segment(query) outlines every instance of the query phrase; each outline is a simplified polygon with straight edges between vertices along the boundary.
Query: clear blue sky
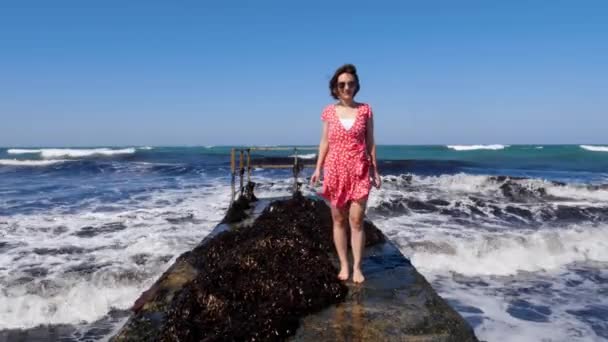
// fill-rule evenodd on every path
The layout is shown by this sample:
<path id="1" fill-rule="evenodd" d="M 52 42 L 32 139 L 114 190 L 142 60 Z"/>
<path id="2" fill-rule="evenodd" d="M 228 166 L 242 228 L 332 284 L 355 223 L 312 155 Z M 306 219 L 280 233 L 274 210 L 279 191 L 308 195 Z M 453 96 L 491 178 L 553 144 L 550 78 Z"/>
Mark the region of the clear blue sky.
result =
<path id="1" fill-rule="evenodd" d="M 337 66 L 349 62 L 357 65 L 363 86 L 357 100 L 370 103 L 376 114 L 376 135 L 378 144 L 573 143 L 608 143 L 608 1 L 398 1 L 394 2 L 276 1 L 0 1 L 0 146 L 182 145 L 261 144 L 318 144 L 321 108 L 331 102 L 326 84 Z"/>

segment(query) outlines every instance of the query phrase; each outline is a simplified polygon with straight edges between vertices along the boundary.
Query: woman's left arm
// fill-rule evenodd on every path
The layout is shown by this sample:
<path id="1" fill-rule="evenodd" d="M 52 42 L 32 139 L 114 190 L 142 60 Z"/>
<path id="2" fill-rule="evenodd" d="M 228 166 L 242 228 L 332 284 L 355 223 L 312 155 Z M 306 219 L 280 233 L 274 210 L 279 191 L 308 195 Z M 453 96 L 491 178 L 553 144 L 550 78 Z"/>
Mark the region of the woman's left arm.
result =
<path id="1" fill-rule="evenodd" d="M 374 136 L 374 129 L 373 116 L 370 116 L 367 120 L 366 143 L 367 154 L 370 158 L 370 174 L 373 180 L 373 184 L 376 188 L 380 188 L 381 184 L 381 180 L 380 175 L 378 170 L 376 154 L 376 146 Z"/>

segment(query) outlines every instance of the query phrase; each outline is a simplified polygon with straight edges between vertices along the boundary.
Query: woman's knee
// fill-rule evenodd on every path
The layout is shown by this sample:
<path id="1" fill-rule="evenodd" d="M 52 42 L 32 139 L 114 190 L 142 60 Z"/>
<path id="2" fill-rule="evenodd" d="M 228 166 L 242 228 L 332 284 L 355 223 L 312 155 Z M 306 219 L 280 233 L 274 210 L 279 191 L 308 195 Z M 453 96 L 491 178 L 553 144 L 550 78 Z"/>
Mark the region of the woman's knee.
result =
<path id="1" fill-rule="evenodd" d="M 348 216 L 346 212 L 343 212 L 338 209 L 334 210 L 332 210 L 332 217 L 334 225 L 337 225 L 341 227 L 345 226 L 347 222 Z"/>
<path id="2" fill-rule="evenodd" d="M 351 229 L 358 231 L 362 230 L 363 228 L 363 221 L 362 217 L 350 217 L 349 220 L 349 222 Z"/>
<path id="3" fill-rule="evenodd" d="M 361 201 L 363 202 L 355 202 L 351 205 L 351 209 L 349 213 L 349 223 L 352 228 L 352 229 L 361 230 L 363 226 L 365 207 L 365 202 Z"/>

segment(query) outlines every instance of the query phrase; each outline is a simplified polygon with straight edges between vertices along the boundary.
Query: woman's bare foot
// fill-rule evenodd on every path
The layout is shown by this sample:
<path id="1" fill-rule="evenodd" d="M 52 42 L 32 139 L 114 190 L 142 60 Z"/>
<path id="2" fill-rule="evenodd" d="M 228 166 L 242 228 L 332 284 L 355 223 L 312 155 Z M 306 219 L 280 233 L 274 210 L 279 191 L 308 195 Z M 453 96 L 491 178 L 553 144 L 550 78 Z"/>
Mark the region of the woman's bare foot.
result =
<path id="1" fill-rule="evenodd" d="M 362 273 L 360 269 L 354 269 L 353 272 L 353 282 L 356 283 L 363 283 L 365 280 L 365 278 Z"/>
<path id="2" fill-rule="evenodd" d="M 344 267 L 341 267 L 341 269 L 338 275 L 338 279 L 342 280 L 340 281 L 344 281 L 348 280 L 349 276 L 349 273 L 348 266 Z"/>

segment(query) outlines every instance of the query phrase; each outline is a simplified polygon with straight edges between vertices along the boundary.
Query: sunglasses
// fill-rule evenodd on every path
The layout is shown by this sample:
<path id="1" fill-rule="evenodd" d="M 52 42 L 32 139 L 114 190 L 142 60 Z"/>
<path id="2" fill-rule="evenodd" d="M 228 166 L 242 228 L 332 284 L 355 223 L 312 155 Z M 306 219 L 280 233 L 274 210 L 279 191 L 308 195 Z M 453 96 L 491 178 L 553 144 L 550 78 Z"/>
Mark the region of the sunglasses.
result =
<path id="1" fill-rule="evenodd" d="M 337 85 L 339 89 L 344 89 L 347 84 L 348 84 L 349 88 L 353 88 L 355 87 L 357 83 L 355 81 L 352 81 L 348 82 L 338 82 Z"/>

